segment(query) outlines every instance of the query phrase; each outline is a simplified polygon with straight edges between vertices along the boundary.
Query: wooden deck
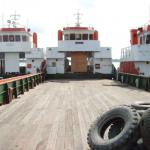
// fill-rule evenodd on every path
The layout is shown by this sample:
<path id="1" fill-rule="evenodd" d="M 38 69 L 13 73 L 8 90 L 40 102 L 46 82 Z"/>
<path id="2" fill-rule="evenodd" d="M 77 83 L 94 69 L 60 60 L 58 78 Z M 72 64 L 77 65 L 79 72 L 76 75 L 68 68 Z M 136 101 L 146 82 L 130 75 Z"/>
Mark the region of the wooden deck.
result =
<path id="1" fill-rule="evenodd" d="M 111 107 L 115 105 L 131 103 L 134 101 L 150 101 L 150 93 L 117 83 L 117 82 L 109 80 L 85 80 L 81 81 L 69 80 L 52 80 L 38 86 L 21 96 L 17 99 L 13 100 L 11 104 L 0 106 L 0 150 L 89 150 L 86 139 L 88 130 L 90 125 L 97 116 Z"/>

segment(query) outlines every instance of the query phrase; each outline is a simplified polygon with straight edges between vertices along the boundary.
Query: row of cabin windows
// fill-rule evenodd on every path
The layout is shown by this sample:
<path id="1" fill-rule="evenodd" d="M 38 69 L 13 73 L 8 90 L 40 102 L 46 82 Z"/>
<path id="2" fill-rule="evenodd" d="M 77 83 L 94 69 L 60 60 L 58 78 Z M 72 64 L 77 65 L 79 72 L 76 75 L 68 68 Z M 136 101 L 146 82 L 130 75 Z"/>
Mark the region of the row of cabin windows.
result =
<path id="1" fill-rule="evenodd" d="M 64 40 L 93 40 L 93 34 L 65 34 L 64 36 Z"/>
<path id="2" fill-rule="evenodd" d="M 141 44 L 150 44 L 150 34 L 146 35 L 144 35 L 139 38 L 140 41 L 138 42 Z"/>
<path id="3" fill-rule="evenodd" d="M 25 57 L 25 52 L 21 52 L 20 51 L 19 56 L 20 59 L 24 59 Z M 5 59 L 5 53 L 4 52 L 0 52 L 0 59 Z"/>
<path id="4" fill-rule="evenodd" d="M 150 44 L 150 35 L 147 35 L 146 40 L 146 44 Z"/>
<path id="5" fill-rule="evenodd" d="M 27 42 L 29 40 L 28 36 L 24 35 L 0 35 L 0 42 L 21 42 L 19 41 Z"/>

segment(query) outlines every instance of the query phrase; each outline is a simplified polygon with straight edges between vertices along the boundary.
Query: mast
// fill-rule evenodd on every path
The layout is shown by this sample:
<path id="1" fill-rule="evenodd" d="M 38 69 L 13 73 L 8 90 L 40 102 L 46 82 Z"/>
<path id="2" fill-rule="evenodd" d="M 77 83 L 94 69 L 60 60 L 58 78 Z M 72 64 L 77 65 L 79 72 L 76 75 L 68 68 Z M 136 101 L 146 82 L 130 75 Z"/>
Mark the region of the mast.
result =
<path id="1" fill-rule="evenodd" d="M 20 15 L 18 13 L 17 15 L 15 10 L 15 13 L 11 15 L 10 14 L 10 19 L 8 20 L 7 21 L 9 27 L 12 26 L 13 28 L 17 28 L 17 25 L 20 23 L 16 22 L 19 20 Z"/>
<path id="2" fill-rule="evenodd" d="M 79 14 L 79 9 L 75 15 L 77 16 L 76 19 L 76 24 L 75 22 L 76 27 L 80 27 L 81 23 L 80 21 L 81 17 L 80 18 L 81 14 L 80 12 Z"/>

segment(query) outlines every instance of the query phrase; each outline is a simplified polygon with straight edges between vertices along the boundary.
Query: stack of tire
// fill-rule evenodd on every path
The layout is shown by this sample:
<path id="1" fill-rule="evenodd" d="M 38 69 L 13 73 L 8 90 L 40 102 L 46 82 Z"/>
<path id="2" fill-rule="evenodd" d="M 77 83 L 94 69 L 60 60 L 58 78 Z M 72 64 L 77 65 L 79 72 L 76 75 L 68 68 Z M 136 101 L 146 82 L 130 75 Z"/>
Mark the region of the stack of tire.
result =
<path id="1" fill-rule="evenodd" d="M 99 117 L 97 119 L 91 126 L 89 130 L 87 139 L 89 146 L 92 150 L 150 150 L 150 103 L 140 102 L 136 102 L 136 103 L 129 105 L 124 105 L 113 108 L 103 114 Z"/>

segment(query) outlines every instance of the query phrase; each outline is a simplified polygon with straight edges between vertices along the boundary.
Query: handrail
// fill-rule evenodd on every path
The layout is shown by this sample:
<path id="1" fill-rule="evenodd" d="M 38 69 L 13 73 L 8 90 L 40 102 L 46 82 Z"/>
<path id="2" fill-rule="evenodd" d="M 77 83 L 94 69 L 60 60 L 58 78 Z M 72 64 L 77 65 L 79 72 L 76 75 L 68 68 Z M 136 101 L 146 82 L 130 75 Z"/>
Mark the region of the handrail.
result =
<path id="1" fill-rule="evenodd" d="M 129 75 L 134 76 L 139 78 L 140 77 L 150 79 L 150 77 L 146 77 L 141 75 L 131 74 L 130 73 L 118 72 L 120 74 Z"/>
<path id="2" fill-rule="evenodd" d="M 22 94 L 26 91 L 28 91 L 33 88 L 40 83 L 42 83 L 44 80 L 44 74 L 42 73 L 38 73 L 36 74 L 30 74 L 14 77 L 0 80 L 0 105 L 8 103 L 12 101 L 13 97 L 17 98 L 18 95 Z"/>
<path id="3" fill-rule="evenodd" d="M 36 75 L 40 75 L 42 73 L 37 73 L 39 74 L 31 74 L 19 76 L 5 79 L 0 80 L 0 85 L 4 84 L 15 81 L 22 79 L 23 79 L 35 76 Z"/>
<path id="4" fill-rule="evenodd" d="M 121 51 L 121 58 L 125 58 L 125 55 L 127 58 L 127 53 L 128 55 L 131 51 L 131 46 L 127 46 L 129 47 L 122 48 Z"/>

